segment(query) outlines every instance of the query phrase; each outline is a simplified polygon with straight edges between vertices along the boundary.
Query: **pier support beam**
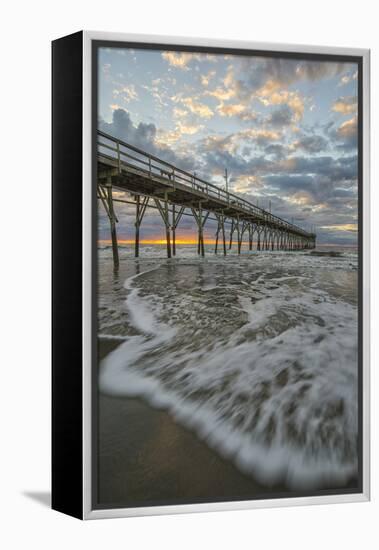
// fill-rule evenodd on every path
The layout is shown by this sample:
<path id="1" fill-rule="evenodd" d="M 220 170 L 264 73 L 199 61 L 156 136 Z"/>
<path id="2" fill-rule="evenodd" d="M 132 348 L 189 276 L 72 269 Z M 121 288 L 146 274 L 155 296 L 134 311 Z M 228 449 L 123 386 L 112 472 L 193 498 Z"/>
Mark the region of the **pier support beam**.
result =
<path id="1" fill-rule="evenodd" d="M 239 231 L 238 238 L 238 254 L 242 253 L 241 252 L 241 248 L 242 244 L 243 236 L 245 232 L 248 228 L 248 222 L 243 221 L 241 230 Z"/>
<path id="2" fill-rule="evenodd" d="M 140 195 L 136 195 L 136 210 L 135 233 L 135 257 L 139 257 L 139 248 L 140 226 L 143 218 L 149 201 L 149 197 L 144 197 L 141 204 L 141 199 Z"/>
<path id="3" fill-rule="evenodd" d="M 199 208 L 198 213 L 195 208 L 191 208 L 192 213 L 197 223 L 198 227 L 198 252 L 200 255 L 200 252 L 203 258 L 205 254 L 205 253 L 203 233 L 205 223 L 209 215 L 209 211 L 208 211 L 203 218 L 202 207 L 201 202 L 199 202 Z"/>
<path id="4" fill-rule="evenodd" d="M 172 208 L 172 252 L 174 257 L 176 254 L 176 229 L 181 218 L 184 212 L 185 208 L 184 206 L 180 207 L 178 214 L 176 211 L 176 207 L 173 203 Z"/>
<path id="5" fill-rule="evenodd" d="M 223 251 L 225 257 L 226 255 L 226 246 L 225 229 L 225 217 L 223 211 L 221 215 L 222 219 L 222 228 L 223 246 Z"/>
<path id="6" fill-rule="evenodd" d="M 237 232 L 237 251 L 239 255 L 241 252 L 241 244 L 242 238 L 241 233 L 241 229 L 239 217 L 237 214 L 237 221 L 235 224 L 235 225 Z"/>
<path id="7" fill-rule="evenodd" d="M 117 237 L 116 224 L 118 220 L 115 214 L 113 203 L 113 198 L 111 178 L 108 178 L 105 186 L 106 191 L 102 185 L 98 185 L 98 195 L 102 202 L 108 216 L 110 223 L 110 228 L 112 247 L 113 260 L 114 264 L 114 269 L 119 269 L 119 263 L 118 244 Z"/>
<path id="8" fill-rule="evenodd" d="M 218 243 L 219 235 L 221 227 L 220 222 L 220 218 L 216 213 L 217 224 L 217 228 L 215 238 L 215 249 L 214 251 L 216 255 L 217 253 L 218 247 Z"/>
<path id="9" fill-rule="evenodd" d="M 175 218 L 176 214 L 175 210 L 176 208 L 174 204 L 172 206 L 172 252 L 174 257 L 176 254 L 176 235 Z"/>
<path id="10" fill-rule="evenodd" d="M 252 224 L 249 224 L 248 231 L 249 229 L 249 251 L 252 251 L 253 239 L 254 228 Z"/>
<path id="11" fill-rule="evenodd" d="M 170 226 L 169 213 L 168 202 L 168 198 L 167 193 L 165 193 L 163 207 L 159 199 L 154 199 L 156 206 L 160 213 L 166 229 L 166 237 L 167 257 L 171 259 L 171 255 Z"/>
<path id="12" fill-rule="evenodd" d="M 229 251 L 232 247 L 232 243 L 233 235 L 235 228 L 235 223 L 233 218 L 232 220 L 230 232 Z"/>
<path id="13" fill-rule="evenodd" d="M 168 204 L 167 195 L 165 195 L 165 200 L 164 204 L 165 210 L 165 217 L 167 221 L 166 226 L 166 236 L 167 254 L 168 258 L 171 258 L 171 253 L 170 234 L 169 215 Z"/>
<path id="14" fill-rule="evenodd" d="M 261 249 L 261 239 L 262 227 L 257 225 L 256 229 L 257 235 L 257 251 L 260 251 Z"/>
<path id="15" fill-rule="evenodd" d="M 226 255 L 226 248 L 225 227 L 225 217 L 223 211 L 219 214 L 215 214 L 218 223 L 217 228 L 215 240 L 215 254 L 217 254 L 218 248 L 219 236 L 221 230 L 222 235 L 223 247 L 223 253 L 225 257 Z"/>

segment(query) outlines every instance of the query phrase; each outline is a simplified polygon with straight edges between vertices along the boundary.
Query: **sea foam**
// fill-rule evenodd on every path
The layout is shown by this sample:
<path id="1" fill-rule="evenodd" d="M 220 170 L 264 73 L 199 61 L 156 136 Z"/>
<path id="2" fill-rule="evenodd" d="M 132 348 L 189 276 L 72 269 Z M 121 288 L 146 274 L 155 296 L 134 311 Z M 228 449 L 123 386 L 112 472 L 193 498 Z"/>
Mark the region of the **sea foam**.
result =
<path id="1" fill-rule="evenodd" d="M 268 486 L 282 482 L 291 488 L 312 488 L 343 485 L 357 473 L 357 310 L 355 302 L 346 298 L 354 287 L 355 274 L 340 257 L 326 260 L 320 257 L 281 255 L 257 256 L 253 259 L 196 261 L 159 262 L 155 268 L 127 279 L 124 286 L 127 293 L 125 306 L 128 322 L 135 331 L 101 362 L 100 389 L 110 394 L 143 397 L 153 406 L 166 409 L 178 422 L 191 429 L 212 448 L 231 461 L 240 469 Z"/>

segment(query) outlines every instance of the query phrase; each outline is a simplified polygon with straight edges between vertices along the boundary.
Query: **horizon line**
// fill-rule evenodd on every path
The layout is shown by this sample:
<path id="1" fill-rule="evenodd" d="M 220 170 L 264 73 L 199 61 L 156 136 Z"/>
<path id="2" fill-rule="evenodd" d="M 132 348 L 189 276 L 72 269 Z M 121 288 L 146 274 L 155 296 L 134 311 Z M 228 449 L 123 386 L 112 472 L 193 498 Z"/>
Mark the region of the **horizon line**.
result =
<path id="1" fill-rule="evenodd" d="M 142 239 L 139 241 L 141 245 L 162 245 L 162 246 L 167 244 L 165 239 Z M 316 247 L 329 246 L 350 247 L 354 247 L 359 248 L 357 243 L 348 244 L 332 243 L 316 243 Z M 191 240 L 176 239 L 175 244 L 178 245 L 198 245 L 198 240 L 193 239 Z M 133 239 L 118 239 L 118 245 L 135 245 L 135 240 Z M 97 245 L 101 244 L 112 245 L 111 239 L 97 239 Z M 204 239 L 204 245 L 216 245 L 216 240 L 214 239 Z M 246 241 L 242 242 L 242 246 L 249 246 L 249 242 Z M 233 240 L 231 245 L 237 245 L 238 241 Z M 222 240 L 218 241 L 219 246 L 223 246 Z M 253 245 L 257 245 L 257 241 L 252 241 Z M 227 240 L 228 246 L 229 244 L 229 240 Z"/>

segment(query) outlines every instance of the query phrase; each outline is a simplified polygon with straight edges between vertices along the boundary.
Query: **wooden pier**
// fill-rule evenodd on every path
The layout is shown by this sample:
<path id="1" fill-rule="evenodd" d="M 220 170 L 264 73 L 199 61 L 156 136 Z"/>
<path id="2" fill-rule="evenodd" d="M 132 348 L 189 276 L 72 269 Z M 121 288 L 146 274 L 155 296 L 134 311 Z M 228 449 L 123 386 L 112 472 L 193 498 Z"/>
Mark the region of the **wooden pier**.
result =
<path id="1" fill-rule="evenodd" d="M 148 153 L 98 130 L 97 171 L 97 195 L 109 217 L 114 264 L 117 269 L 119 263 L 117 232 L 116 225 L 118 221 L 114 206 L 114 202 L 122 202 L 135 205 L 135 256 L 139 257 L 140 228 L 147 208 L 154 208 L 160 213 L 165 229 L 166 235 L 167 257 L 170 258 L 176 254 L 176 230 L 184 214 L 192 216 L 198 228 L 198 254 L 205 256 L 204 237 L 204 228 L 207 220 L 215 220 L 217 224 L 214 253 L 218 253 L 219 246 L 225 256 L 232 247 L 234 237 L 237 242 L 237 250 L 240 255 L 243 238 L 247 234 L 249 250 L 253 250 L 253 236 L 256 235 L 256 250 L 287 250 L 291 251 L 315 248 L 316 234 L 307 231 L 255 205 L 239 196 L 221 188 Z M 122 200 L 113 196 L 113 190 L 127 192 L 133 200 Z"/>

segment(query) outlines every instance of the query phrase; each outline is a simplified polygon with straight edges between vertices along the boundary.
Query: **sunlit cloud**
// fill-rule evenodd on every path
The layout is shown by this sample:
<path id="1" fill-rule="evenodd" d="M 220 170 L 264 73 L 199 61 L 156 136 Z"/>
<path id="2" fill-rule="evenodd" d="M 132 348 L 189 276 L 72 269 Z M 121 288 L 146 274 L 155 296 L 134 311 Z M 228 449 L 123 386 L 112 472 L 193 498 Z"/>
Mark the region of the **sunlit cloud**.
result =
<path id="1" fill-rule="evenodd" d="M 215 70 L 211 70 L 206 74 L 201 75 L 200 77 L 202 86 L 207 87 L 216 74 L 216 72 Z"/>
<path id="2" fill-rule="evenodd" d="M 332 107 L 332 111 L 345 115 L 356 113 L 357 109 L 357 96 L 347 96 L 345 97 L 340 97 L 333 103 Z"/>
<path id="3" fill-rule="evenodd" d="M 180 53 L 169 51 L 165 52 L 162 52 L 162 57 L 171 65 L 178 68 L 187 70 L 187 66 L 192 59 L 193 61 L 193 54 L 189 53 Z"/>
<path id="4" fill-rule="evenodd" d="M 308 193 L 304 191 L 300 191 L 300 192 L 295 193 L 287 198 L 288 202 L 298 205 L 303 206 L 312 204 L 314 201 L 313 197 Z"/>
<path id="5" fill-rule="evenodd" d="M 247 174 L 242 174 L 237 177 L 233 178 L 232 185 L 233 191 L 237 193 L 246 193 L 253 194 L 258 191 L 263 187 L 263 183 L 260 177 L 255 175 Z"/>
<path id="6" fill-rule="evenodd" d="M 357 118 L 356 116 L 342 123 L 339 127 L 337 131 L 338 136 L 341 137 L 350 137 L 356 135 L 357 131 Z"/>
<path id="7" fill-rule="evenodd" d="M 196 101 L 192 97 L 181 98 L 181 102 L 188 108 L 190 112 L 200 117 L 201 118 L 208 119 L 212 117 L 214 113 L 207 104 Z"/>
<path id="8" fill-rule="evenodd" d="M 328 225 L 319 226 L 322 228 L 320 229 L 326 229 L 336 231 L 340 231 L 357 232 L 358 230 L 358 224 L 356 223 L 352 223 L 348 224 Z"/>
<path id="9" fill-rule="evenodd" d="M 193 135 L 194 134 L 198 132 L 202 129 L 205 127 L 202 125 L 198 125 L 192 124 L 194 125 L 188 124 L 183 124 L 180 122 L 178 122 L 178 130 L 183 134 Z"/>
<path id="10" fill-rule="evenodd" d="M 188 65 L 194 60 L 198 61 L 202 61 L 206 60 L 211 62 L 216 60 L 216 56 L 208 54 L 202 54 L 183 52 L 165 51 L 161 54 L 163 59 L 167 61 L 171 66 L 184 70 L 189 70 Z"/>
<path id="11" fill-rule="evenodd" d="M 354 71 L 356 72 L 348 74 L 342 76 L 339 83 L 339 86 L 344 86 L 350 83 L 352 80 L 356 80 L 358 76 L 358 71 Z"/>
<path id="12" fill-rule="evenodd" d="M 304 112 L 304 100 L 297 91 L 279 90 L 276 82 L 271 81 L 258 91 L 256 97 L 264 106 L 281 105 L 287 105 L 292 110 L 293 114 L 294 120 L 298 121 L 302 119 Z"/>
<path id="13" fill-rule="evenodd" d="M 220 101 L 225 101 L 229 100 L 235 96 L 235 91 L 232 89 L 228 89 L 219 87 L 213 90 L 208 90 L 203 94 L 206 95 L 211 96 L 219 100 Z"/>
<path id="14" fill-rule="evenodd" d="M 133 84 L 129 84 L 131 85 L 120 87 L 122 88 L 117 88 L 113 90 L 113 96 L 117 98 L 120 98 L 124 100 L 124 102 L 128 103 L 132 100 L 136 100 L 138 99 L 138 95 L 136 91 L 135 87 Z"/>
<path id="15" fill-rule="evenodd" d="M 226 104 L 222 103 L 217 107 L 217 111 L 221 116 L 225 117 L 225 116 L 229 117 L 241 114 L 245 111 L 245 106 L 240 104 Z"/>

